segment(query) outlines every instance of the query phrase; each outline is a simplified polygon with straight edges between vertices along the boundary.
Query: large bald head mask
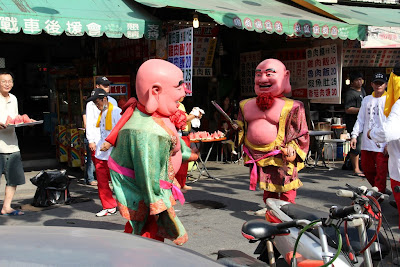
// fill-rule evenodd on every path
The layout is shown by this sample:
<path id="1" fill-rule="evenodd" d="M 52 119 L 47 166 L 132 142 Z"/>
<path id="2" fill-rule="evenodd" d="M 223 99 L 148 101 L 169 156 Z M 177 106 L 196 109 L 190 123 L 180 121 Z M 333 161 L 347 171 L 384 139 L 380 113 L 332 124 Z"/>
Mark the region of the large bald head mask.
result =
<path id="1" fill-rule="evenodd" d="M 266 59 L 259 64 L 256 69 L 255 74 L 255 93 L 258 95 L 265 93 L 269 93 L 273 96 L 277 96 L 282 94 L 286 94 L 291 91 L 290 78 L 290 71 L 286 69 L 285 65 L 281 61 L 274 59 Z"/>
<path id="2" fill-rule="evenodd" d="M 150 59 L 142 64 L 137 72 L 136 83 L 136 91 L 139 102 L 143 105 L 148 113 L 153 113 L 156 111 L 165 116 L 169 116 L 173 114 L 177 111 L 179 104 L 179 99 L 185 96 L 182 71 L 177 67 L 168 61 L 157 59 Z"/>

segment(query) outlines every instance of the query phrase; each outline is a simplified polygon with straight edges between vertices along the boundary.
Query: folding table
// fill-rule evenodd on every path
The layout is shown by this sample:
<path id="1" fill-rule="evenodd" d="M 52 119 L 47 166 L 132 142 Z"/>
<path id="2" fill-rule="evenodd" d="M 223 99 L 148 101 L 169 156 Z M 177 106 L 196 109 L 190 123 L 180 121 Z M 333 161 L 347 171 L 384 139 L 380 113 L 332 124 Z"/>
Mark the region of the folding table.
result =
<path id="1" fill-rule="evenodd" d="M 196 179 L 195 180 L 189 181 L 193 183 L 199 180 L 200 180 L 201 176 L 203 176 L 207 178 L 211 178 L 215 180 L 219 180 L 221 179 L 215 177 L 210 174 L 206 166 L 207 162 L 212 151 L 213 147 L 216 142 L 218 142 L 226 140 L 226 136 L 222 138 L 216 139 L 190 140 L 191 143 L 198 143 L 200 144 L 199 151 L 200 152 L 198 160 L 195 162 L 188 176 L 194 178 L 193 171 L 193 167 L 197 165 L 197 170 L 199 173 Z M 204 161 L 202 158 L 202 153 L 201 153 L 204 147 L 204 143 L 211 143 L 211 146 L 210 146 L 206 157 Z"/>

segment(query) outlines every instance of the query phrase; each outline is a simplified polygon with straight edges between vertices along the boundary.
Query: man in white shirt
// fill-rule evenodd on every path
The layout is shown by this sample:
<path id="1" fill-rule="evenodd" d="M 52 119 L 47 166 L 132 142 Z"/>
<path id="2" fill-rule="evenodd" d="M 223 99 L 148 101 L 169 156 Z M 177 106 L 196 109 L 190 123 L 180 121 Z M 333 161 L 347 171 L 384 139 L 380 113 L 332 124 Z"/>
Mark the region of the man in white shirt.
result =
<path id="1" fill-rule="evenodd" d="M 96 127 L 97 120 L 99 116 L 100 111 L 92 101 L 88 101 L 86 105 L 86 136 L 89 144 L 89 148 L 91 152 L 91 158 L 94 163 L 94 155 L 96 150 L 96 146 L 100 140 L 100 129 Z M 109 92 L 111 82 L 107 78 L 103 76 L 104 77 L 96 77 L 96 87 L 105 90 L 108 94 Z M 113 97 L 107 96 L 109 102 L 113 104 L 116 108 L 118 106 L 117 102 Z M 90 185 L 96 185 L 96 181 L 92 181 Z M 91 93 L 94 94 L 95 90 Z"/>
<path id="2" fill-rule="evenodd" d="M 356 150 L 357 142 L 357 137 L 363 132 L 367 133 L 369 129 L 376 127 L 379 129 L 386 120 L 386 116 L 384 114 L 385 103 L 387 94 L 385 90 L 387 86 L 386 74 L 381 73 L 375 73 L 371 85 L 373 89 L 373 94 L 363 98 L 356 122 L 351 133 L 351 147 Z M 364 134 L 361 139 L 361 166 L 366 178 L 372 186 L 376 186 L 380 192 L 385 193 L 386 189 L 386 182 L 388 171 L 388 156 L 386 147 L 387 143 L 377 143 L 371 140 Z"/>
<path id="3" fill-rule="evenodd" d="M 389 173 L 391 185 L 399 214 L 399 229 L 400 227 L 400 193 L 396 192 L 395 188 L 400 185 L 400 126 L 399 128 L 400 115 L 400 65 L 396 64 L 394 69 L 390 76 L 387 90 L 388 94 L 386 99 L 384 113 L 387 117 L 386 121 L 379 127 L 373 127 L 367 131 L 367 137 L 375 142 L 387 142 L 388 144 L 387 148 L 389 155 Z"/>
<path id="4" fill-rule="evenodd" d="M 13 119 L 18 115 L 18 104 L 17 99 L 13 94 L 9 93 L 13 87 L 13 76 L 11 72 L 4 70 L 0 70 L 0 147 L 0 175 L 4 174 L 6 179 L 5 196 L 1 213 L 3 215 L 11 215 L 16 216 L 25 214 L 22 211 L 13 209 L 11 203 L 17 187 L 19 185 L 25 184 L 25 177 L 17 138 L 14 127 L 9 127 L 6 125 L 8 116 Z"/>
<path id="5" fill-rule="evenodd" d="M 94 90 L 93 95 L 87 100 L 93 102 L 100 112 L 96 124 L 96 128 L 98 128 L 100 132 L 100 138 L 96 144 L 95 157 L 94 161 L 98 185 L 98 192 L 103 208 L 100 212 L 96 213 L 97 217 L 105 216 L 115 214 L 117 204 L 109 185 L 109 181 L 111 180 L 109 167 L 108 166 L 108 159 L 112 150 L 112 147 L 108 149 L 102 149 L 102 145 L 107 137 L 115 126 L 121 117 L 121 109 L 116 105 L 114 105 L 108 101 L 107 94 L 105 90 L 99 88 Z"/>

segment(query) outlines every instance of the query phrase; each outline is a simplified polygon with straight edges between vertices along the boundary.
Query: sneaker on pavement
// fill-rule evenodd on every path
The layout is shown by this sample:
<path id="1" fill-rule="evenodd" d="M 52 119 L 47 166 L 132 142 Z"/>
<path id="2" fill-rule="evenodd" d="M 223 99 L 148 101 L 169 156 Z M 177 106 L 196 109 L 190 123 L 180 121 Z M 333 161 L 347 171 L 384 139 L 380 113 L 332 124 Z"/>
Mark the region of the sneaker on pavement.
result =
<path id="1" fill-rule="evenodd" d="M 96 186 L 98 185 L 98 182 L 96 181 L 92 181 L 88 183 L 87 184 L 87 185 Z"/>
<path id="2" fill-rule="evenodd" d="M 96 217 L 100 217 L 107 216 L 111 215 L 116 214 L 116 210 L 117 212 L 116 208 L 111 208 L 113 209 L 104 209 L 101 211 L 97 213 L 96 212 Z"/>
<path id="3" fill-rule="evenodd" d="M 117 210 L 116 207 L 115 208 L 109 209 L 108 208 L 108 212 L 112 214 L 116 214 Z"/>

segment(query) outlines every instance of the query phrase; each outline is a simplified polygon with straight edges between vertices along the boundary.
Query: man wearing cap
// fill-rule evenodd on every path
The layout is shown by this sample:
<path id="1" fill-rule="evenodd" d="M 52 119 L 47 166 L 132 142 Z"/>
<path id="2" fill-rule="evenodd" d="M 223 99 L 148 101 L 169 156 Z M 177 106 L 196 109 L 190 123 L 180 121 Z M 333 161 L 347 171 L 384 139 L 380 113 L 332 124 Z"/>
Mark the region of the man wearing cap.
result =
<path id="1" fill-rule="evenodd" d="M 362 86 L 364 81 L 362 72 L 355 71 L 350 73 L 349 77 L 351 82 L 350 87 L 346 92 L 344 100 L 345 108 L 345 119 L 347 132 L 352 133 L 354 125 L 357 119 L 357 116 L 360 109 L 362 100 L 366 95 L 364 88 Z M 361 150 L 361 139 L 362 135 L 360 134 L 357 140 L 357 145 L 355 149 L 351 148 L 349 153 L 353 168 L 355 176 L 359 176 L 363 177 L 365 176 L 360 169 L 359 162 L 359 157 Z"/>
<path id="2" fill-rule="evenodd" d="M 399 229 L 400 227 L 400 193 L 395 190 L 396 186 L 400 186 L 400 129 L 399 125 L 400 117 L 400 63 L 397 62 L 390 76 L 388 83 L 386 100 L 384 110 L 384 114 L 387 118 L 385 122 L 379 127 L 370 128 L 367 133 L 367 136 L 375 142 L 387 142 L 388 146 L 389 159 L 388 166 L 390 179 L 394 197 L 396 202 L 399 215 Z"/>
<path id="3" fill-rule="evenodd" d="M 351 133 L 351 145 L 352 149 L 356 149 L 357 141 L 357 137 L 363 132 L 367 133 L 369 129 L 376 127 L 380 128 L 386 120 L 386 116 L 384 114 L 384 108 L 387 94 L 385 90 L 387 85 L 386 76 L 382 73 L 375 73 L 371 84 L 373 91 L 372 95 L 369 95 L 364 98 L 361 105 L 356 122 Z M 386 187 L 386 179 L 388 172 L 388 156 L 385 142 L 381 143 L 374 142 L 365 135 L 363 135 L 361 142 L 361 165 L 364 173 L 371 186 L 376 186 L 380 192 L 385 193 Z"/>
<path id="4" fill-rule="evenodd" d="M 106 91 L 100 88 L 97 88 L 88 100 L 95 104 L 100 113 L 97 119 L 96 126 L 100 132 L 100 140 L 96 143 L 95 158 L 94 162 L 97 176 L 99 197 L 101 201 L 103 209 L 95 215 L 99 217 L 115 214 L 117 205 L 116 200 L 112 197 L 112 192 L 109 186 L 109 181 L 111 180 L 109 167 L 108 166 L 108 159 L 113 148 L 111 148 L 104 151 L 101 147 L 106 138 L 115 126 L 121 117 L 121 109 L 116 105 L 109 102 L 107 97 L 108 95 Z"/>
<path id="5" fill-rule="evenodd" d="M 86 136 L 89 144 L 89 148 L 91 152 L 91 158 L 94 163 L 94 154 L 96 150 L 96 146 L 99 142 L 100 138 L 100 129 L 96 127 L 97 120 L 99 116 L 100 112 L 96 105 L 92 101 L 88 101 L 86 105 L 86 127 L 85 125 L 86 132 Z M 109 93 L 110 85 L 111 82 L 105 77 L 96 77 L 96 88 L 102 89 L 107 93 Z M 108 102 L 112 103 L 116 108 L 118 105 L 115 99 L 107 95 Z M 96 181 L 86 181 L 91 185 L 97 185 Z M 94 91 L 91 92 L 94 94 Z"/>

